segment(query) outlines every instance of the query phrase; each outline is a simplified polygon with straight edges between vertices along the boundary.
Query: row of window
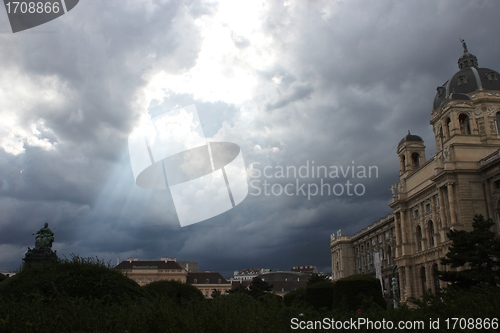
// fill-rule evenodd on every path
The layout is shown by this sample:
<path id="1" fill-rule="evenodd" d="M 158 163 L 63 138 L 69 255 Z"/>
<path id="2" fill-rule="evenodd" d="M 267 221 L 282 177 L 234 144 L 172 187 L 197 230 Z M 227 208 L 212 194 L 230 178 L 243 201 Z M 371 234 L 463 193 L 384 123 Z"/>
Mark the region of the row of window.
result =
<path id="1" fill-rule="evenodd" d="M 429 244 L 428 242 L 428 247 L 430 248 L 434 247 L 435 243 L 435 239 L 434 238 L 435 234 L 434 227 L 434 222 L 430 219 L 427 223 L 425 232 L 426 232 L 427 237 Z M 416 228 L 416 235 L 417 251 L 421 251 L 426 249 L 423 249 L 423 233 L 422 229 L 420 225 L 419 224 Z"/>
<path id="2" fill-rule="evenodd" d="M 199 280 L 195 279 L 194 278 L 193 283 L 197 284 L 199 282 L 197 281 Z M 210 283 L 210 280 L 208 279 L 206 279 L 205 283 L 208 284 Z M 218 279 L 218 283 L 221 284 L 222 282 L 222 280 L 220 279 Z"/>
<path id="3" fill-rule="evenodd" d="M 372 269 L 373 259 L 374 254 L 367 253 L 366 255 L 357 255 L 355 259 L 355 267 L 357 267 L 358 271 L 364 271 L 364 268 L 368 270 Z M 386 251 L 384 253 L 384 249 L 381 248 L 378 252 L 380 261 L 384 267 L 384 263 L 389 266 L 393 264 L 393 259 L 394 255 L 392 252 L 392 248 L 389 244 Z M 337 265 L 338 267 L 338 262 Z"/>
<path id="4" fill-rule="evenodd" d="M 426 202 L 423 207 L 424 209 L 424 213 L 431 213 L 432 211 L 432 206 L 430 202 Z M 413 214 L 413 218 L 419 218 L 420 216 L 420 212 L 419 205 L 416 205 L 417 208 L 413 208 L 412 210 Z M 440 209 L 439 208 L 439 202 L 438 195 L 435 195 L 435 202 L 436 210 Z"/>
<path id="5" fill-rule="evenodd" d="M 370 248 L 376 247 L 377 239 L 379 244 L 383 243 L 384 236 L 387 242 L 391 242 L 390 241 L 394 236 L 394 228 L 389 229 L 391 230 L 387 230 L 382 234 L 381 232 L 378 236 L 371 238 L 371 240 L 370 241 L 366 241 L 366 243 L 355 247 L 355 254 L 364 253 L 366 248 L 366 252 L 370 252 Z"/>
<path id="6" fill-rule="evenodd" d="M 181 282 L 181 279 L 179 278 L 164 279 L 148 278 L 135 278 L 134 281 L 138 283 L 149 283 L 157 281 L 176 281 Z"/>
<path id="7" fill-rule="evenodd" d="M 461 113 L 458 118 L 459 124 L 460 134 L 470 134 L 472 133 L 471 129 L 470 118 L 466 113 Z M 450 117 L 446 117 L 444 123 L 444 129 L 440 126 L 438 130 L 441 146 L 445 140 L 449 139 L 451 135 L 451 121 Z M 497 112 L 495 116 L 496 118 L 496 124 L 497 134 L 500 134 L 500 112 Z"/>

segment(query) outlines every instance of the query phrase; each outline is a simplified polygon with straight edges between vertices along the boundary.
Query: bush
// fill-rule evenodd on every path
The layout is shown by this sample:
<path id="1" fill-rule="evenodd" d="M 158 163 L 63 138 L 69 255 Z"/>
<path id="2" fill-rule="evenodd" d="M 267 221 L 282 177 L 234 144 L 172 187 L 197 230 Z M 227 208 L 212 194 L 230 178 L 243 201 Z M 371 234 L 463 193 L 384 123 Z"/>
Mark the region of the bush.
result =
<path id="1" fill-rule="evenodd" d="M 353 275 L 335 282 L 334 285 L 333 308 L 336 310 L 351 312 L 360 309 L 365 309 L 374 305 L 386 308 L 386 303 L 383 297 L 380 280 L 368 275 L 359 274 L 357 275 Z"/>
<path id="2" fill-rule="evenodd" d="M 11 298 L 21 301 L 29 301 L 40 297 L 48 301 L 64 297 L 79 299 L 96 300 L 109 304 L 120 304 L 129 300 L 144 299 L 145 295 L 138 284 L 117 271 L 113 270 L 97 259 L 75 257 L 71 260 L 42 263 L 23 268 L 19 273 L 0 284 L 0 297 Z"/>
<path id="3" fill-rule="evenodd" d="M 284 295 L 283 299 L 286 306 L 291 306 L 294 304 L 300 304 L 304 302 L 305 300 L 305 296 L 306 288 L 299 288 Z"/>
<path id="4" fill-rule="evenodd" d="M 157 281 L 147 284 L 141 288 L 150 296 L 155 299 L 160 300 L 172 300 L 178 304 L 182 304 L 187 302 L 196 301 L 201 301 L 205 300 L 205 298 L 200 290 L 194 286 L 176 281 L 163 281 Z"/>
<path id="5" fill-rule="evenodd" d="M 332 309 L 332 302 L 334 294 L 334 283 L 328 281 L 322 282 L 316 283 L 306 288 L 305 291 L 304 299 L 307 304 L 312 306 L 317 309 L 323 308 Z"/>

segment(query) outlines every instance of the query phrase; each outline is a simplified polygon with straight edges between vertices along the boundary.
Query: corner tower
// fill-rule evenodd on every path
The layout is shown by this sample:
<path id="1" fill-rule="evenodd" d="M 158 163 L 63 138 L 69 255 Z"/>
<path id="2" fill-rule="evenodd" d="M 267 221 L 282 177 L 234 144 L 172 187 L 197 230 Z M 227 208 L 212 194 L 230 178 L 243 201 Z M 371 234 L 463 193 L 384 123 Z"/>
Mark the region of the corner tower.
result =
<path id="1" fill-rule="evenodd" d="M 437 87 L 437 91 L 433 104 L 431 123 L 435 137 L 437 155 L 443 160 L 451 160 L 457 152 L 453 148 L 463 147 L 473 145 L 500 145 L 500 110 L 498 106 L 500 86 L 500 74 L 494 70 L 479 67 L 477 57 L 469 52 L 465 42 L 462 38 L 463 54 L 458 60 L 459 71 L 441 86 Z"/>
<path id="2" fill-rule="evenodd" d="M 398 144 L 397 153 L 399 158 L 400 166 L 400 177 L 404 178 L 406 174 L 410 173 L 417 169 L 426 162 L 425 151 L 425 146 L 423 141 L 421 137 L 416 135 L 411 134 L 409 130 L 408 133 Z"/>

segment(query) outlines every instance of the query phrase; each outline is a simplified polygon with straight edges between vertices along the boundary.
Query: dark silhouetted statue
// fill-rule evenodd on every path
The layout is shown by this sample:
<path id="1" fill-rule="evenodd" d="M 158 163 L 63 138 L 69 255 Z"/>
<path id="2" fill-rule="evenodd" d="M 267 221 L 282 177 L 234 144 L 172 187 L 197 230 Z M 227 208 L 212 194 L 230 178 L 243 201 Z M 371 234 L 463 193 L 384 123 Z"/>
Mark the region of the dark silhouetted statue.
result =
<path id="1" fill-rule="evenodd" d="M 52 261 L 57 261 L 58 258 L 55 251 L 52 250 L 52 245 L 54 241 L 54 234 L 52 230 L 48 227 L 48 223 L 46 221 L 43 227 L 32 235 L 36 235 L 35 242 L 35 246 L 32 250 L 29 246 L 24 259 L 25 265 L 31 265 L 35 263 L 41 262 Z"/>

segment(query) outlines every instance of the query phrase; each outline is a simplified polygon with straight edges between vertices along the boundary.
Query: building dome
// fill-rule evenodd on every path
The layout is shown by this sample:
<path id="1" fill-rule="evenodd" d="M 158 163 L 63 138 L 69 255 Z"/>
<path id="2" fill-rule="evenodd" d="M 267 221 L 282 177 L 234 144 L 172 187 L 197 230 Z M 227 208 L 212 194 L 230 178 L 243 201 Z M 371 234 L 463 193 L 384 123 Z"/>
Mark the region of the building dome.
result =
<path id="1" fill-rule="evenodd" d="M 458 60 L 458 65 L 460 70 L 441 86 L 437 88 L 437 92 L 433 104 L 433 110 L 437 109 L 450 100 L 466 100 L 471 99 L 464 96 L 462 96 L 480 90 L 500 90 L 500 75 L 497 71 L 486 68 L 479 68 L 476 56 L 468 52 L 465 42 L 462 40 L 464 51 L 463 55 Z"/>
<path id="2" fill-rule="evenodd" d="M 420 136 L 416 135 L 412 135 L 409 130 L 408 133 L 408 134 L 399 141 L 398 147 L 402 145 L 406 142 L 422 142 L 423 144 L 423 140 Z"/>

